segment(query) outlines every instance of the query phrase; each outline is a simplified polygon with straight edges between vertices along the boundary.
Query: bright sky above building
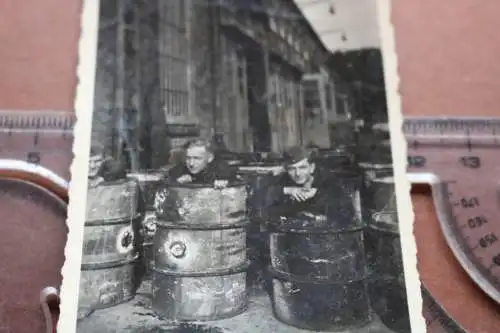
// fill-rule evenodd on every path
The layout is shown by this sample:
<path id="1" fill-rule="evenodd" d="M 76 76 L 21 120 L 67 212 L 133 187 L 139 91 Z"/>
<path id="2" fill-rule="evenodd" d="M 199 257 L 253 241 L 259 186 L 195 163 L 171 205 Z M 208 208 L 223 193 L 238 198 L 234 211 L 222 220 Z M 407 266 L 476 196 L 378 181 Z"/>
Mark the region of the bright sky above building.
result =
<path id="1" fill-rule="evenodd" d="M 296 3 L 328 49 L 332 52 L 346 50 L 354 50 L 364 48 L 376 48 L 380 47 L 380 40 L 378 23 L 377 0 L 295 0 Z"/>

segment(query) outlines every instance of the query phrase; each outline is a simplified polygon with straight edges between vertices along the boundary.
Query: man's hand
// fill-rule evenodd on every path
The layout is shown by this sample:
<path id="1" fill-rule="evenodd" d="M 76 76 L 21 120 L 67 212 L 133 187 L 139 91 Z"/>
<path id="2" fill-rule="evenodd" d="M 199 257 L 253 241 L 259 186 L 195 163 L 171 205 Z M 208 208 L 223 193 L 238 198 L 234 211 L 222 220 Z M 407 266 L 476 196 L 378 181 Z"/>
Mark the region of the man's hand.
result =
<path id="1" fill-rule="evenodd" d="M 311 198 L 316 195 L 318 189 L 314 188 L 308 188 L 310 189 L 299 187 L 285 187 L 284 190 L 284 194 L 290 196 L 294 201 L 303 202 Z"/>
<path id="2" fill-rule="evenodd" d="M 214 188 L 218 189 L 222 189 L 227 187 L 229 182 L 226 180 L 215 180 L 213 185 L 214 187 Z"/>
<path id="3" fill-rule="evenodd" d="M 307 198 L 302 188 L 296 187 L 285 187 L 283 193 L 284 191 L 284 194 L 289 196 L 290 197 L 295 201 L 302 202 L 306 200 L 307 200 Z"/>
<path id="4" fill-rule="evenodd" d="M 177 178 L 177 180 L 176 181 L 181 184 L 185 183 L 189 183 L 192 182 L 192 177 L 189 175 L 182 175 L 181 177 Z"/>

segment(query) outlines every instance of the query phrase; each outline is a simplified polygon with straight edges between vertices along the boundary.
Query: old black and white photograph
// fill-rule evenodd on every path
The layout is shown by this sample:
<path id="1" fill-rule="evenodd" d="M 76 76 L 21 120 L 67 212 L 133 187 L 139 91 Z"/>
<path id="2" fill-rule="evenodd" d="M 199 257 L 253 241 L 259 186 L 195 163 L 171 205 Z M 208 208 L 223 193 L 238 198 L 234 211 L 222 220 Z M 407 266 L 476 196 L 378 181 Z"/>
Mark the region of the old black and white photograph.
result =
<path id="1" fill-rule="evenodd" d="M 419 284 L 406 286 L 396 195 L 387 97 L 377 0 L 100 0 L 94 72 L 85 73 L 94 79 L 92 117 L 86 199 L 85 218 L 78 292 L 73 301 L 77 311 L 76 333 L 272 333 L 341 332 L 350 333 L 417 333 L 411 328 L 407 292 L 420 293 Z M 63 298 L 63 306 L 71 306 L 71 300 Z"/>

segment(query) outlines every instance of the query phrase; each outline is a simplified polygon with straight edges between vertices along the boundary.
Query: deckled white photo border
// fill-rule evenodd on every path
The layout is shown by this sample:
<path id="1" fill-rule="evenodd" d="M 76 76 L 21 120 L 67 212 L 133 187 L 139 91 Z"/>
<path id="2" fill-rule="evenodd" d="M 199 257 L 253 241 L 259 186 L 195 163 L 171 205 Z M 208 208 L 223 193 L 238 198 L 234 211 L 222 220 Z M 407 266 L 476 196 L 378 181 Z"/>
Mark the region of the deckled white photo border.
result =
<path id="1" fill-rule="evenodd" d="M 68 206 L 68 216 L 67 220 L 68 230 L 67 243 L 65 249 L 65 261 L 61 272 L 63 280 L 60 292 L 60 313 L 56 332 L 76 333 L 79 286 L 82 255 L 83 234 L 86 211 L 86 202 L 88 181 L 87 177 L 88 171 L 94 95 L 99 19 L 99 6 L 100 0 L 82 0 L 81 29 L 79 44 L 79 61 L 77 67 L 77 77 L 78 81 L 75 102 L 75 110 L 77 121 L 74 130 L 73 152 L 74 156 L 71 168 L 71 179 L 69 191 L 70 202 Z"/>
<path id="2" fill-rule="evenodd" d="M 75 127 L 73 148 L 74 158 L 71 168 L 70 199 L 67 222 L 69 231 L 65 252 L 65 262 L 62 269 L 63 279 L 60 294 L 61 302 L 57 332 L 76 333 L 79 285 L 82 254 L 83 232 L 87 192 L 87 179 L 94 94 L 100 0 L 82 0 L 81 31 L 79 46 L 79 62 L 77 70 L 78 82 L 75 104 L 77 122 Z M 383 62 L 391 137 L 392 153 L 394 164 L 394 176 L 396 180 L 396 189 L 401 242 L 403 251 L 405 276 L 412 333 L 426 332 L 426 325 L 422 313 L 422 299 L 420 291 L 420 281 L 417 269 L 416 244 L 413 232 L 414 215 L 409 191 L 411 187 L 406 176 L 406 143 L 402 130 L 401 101 L 399 91 L 399 81 L 397 60 L 391 16 L 391 0 L 377 0 L 379 24 L 382 46 Z"/>
<path id="3" fill-rule="evenodd" d="M 412 333 L 427 332 L 426 323 L 422 313 L 422 303 L 421 284 L 417 267 L 417 249 L 414 234 L 414 214 L 410 195 L 411 185 L 407 177 L 407 144 L 402 130 L 403 120 L 401 105 L 401 96 L 399 92 L 399 84 L 398 65 L 393 26 L 391 16 L 391 0 L 378 0 L 378 21 L 380 33 L 386 95 L 389 118 L 390 135 L 394 172 L 395 185 L 400 237 L 401 241 L 408 306 Z"/>

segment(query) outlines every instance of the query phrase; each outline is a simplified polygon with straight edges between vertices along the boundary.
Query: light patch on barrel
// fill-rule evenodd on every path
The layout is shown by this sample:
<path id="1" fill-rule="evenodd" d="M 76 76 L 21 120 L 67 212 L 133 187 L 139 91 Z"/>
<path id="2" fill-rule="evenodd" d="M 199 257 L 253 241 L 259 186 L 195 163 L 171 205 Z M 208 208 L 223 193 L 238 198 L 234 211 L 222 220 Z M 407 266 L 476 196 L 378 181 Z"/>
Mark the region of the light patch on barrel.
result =
<path id="1" fill-rule="evenodd" d="M 360 220 L 362 220 L 362 212 L 361 203 L 360 192 L 361 191 L 357 190 L 353 192 L 353 202 L 355 213 L 355 217 L 359 219 Z"/>
<path id="2" fill-rule="evenodd" d="M 120 230 L 116 239 L 116 248 L 119 254 L 124 254 L 128 253 L 133 250 L 134 237 L 134 233 L 132 227 L 133 226 L 126 226 Z"/>
<path id="3" fill-rule="evenodd" d="M 163 250 L 168 259 L 168 262 L 174 264 L 178 270 L 185 270 L 193 266 L 193 264 L 198 258 L 200 249 L 199 242 L 191 237 L 188 233 L 181 231 L 171 231 L 168 235 L 163 246 Z M 177 243 L 181 244 L 185 246 L 185 251 L 182 256 L 177 256 L 172 251 L 171 247 Z"/>
<path id="4" fill-rule="evenodd" d="M 136 201 L 137 193 L 135 189 L 135 182 L 129 181 L 116 184 L 106 184 L 88 189 L 86 217 L 86 221 L 107 220 L 119 219 L 134 216 L 136 211 Z"/>
<path id="5" fill-rule="evenodd" d="M 286 298 L 288 295 L 287 291 L 288 289 L 285 285 L 286 282 L 283 282 L 273 278 L 273 287 L 275 294 L 274 300 L 275 308 L 278 313 L 278 317 L 285 318 L 289 320 L 295 316 L 291 308 L 291 302 L 288 302 Z"/>
<path id="6" fill-rule="evenodd" d="M 154 208 L 158 214 L 163 215 L 164 213 L 164 204 L 166 199 L 168 195 L 168 191 L 165 187 L 164 189 L 162 189 L 155 194 L 154 203 Z"/>
<path id="7" fill-rule="evenodd" d="M 380 212 L 375 212 L 372 214 L 372 218 L 374 222 L 384 223 L 389 224 L 397 224 L 397 222 L 394 217 L 397 216 L 397 212 L 389 211 L 378 211 Z"/>

